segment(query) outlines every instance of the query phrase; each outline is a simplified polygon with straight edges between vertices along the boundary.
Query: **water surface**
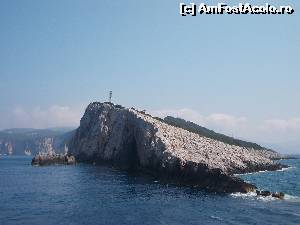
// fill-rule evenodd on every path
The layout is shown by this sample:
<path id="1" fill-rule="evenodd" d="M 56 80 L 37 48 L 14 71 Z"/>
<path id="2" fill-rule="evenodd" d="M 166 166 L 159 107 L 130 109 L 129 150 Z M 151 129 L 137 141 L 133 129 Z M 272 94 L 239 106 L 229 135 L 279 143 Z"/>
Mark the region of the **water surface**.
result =
<path id="1" fill-rule="evenodd" d="M 155 180 L 136 175 L 132 175 L 107 167 L 80 164 L 75 166 L 31 167 L 31 157 L 6 157 L 0 156 L 0 225 L 21 224 L 27 225 L 43 224 L 47 225 L 60 224 L 101 224 L 105 225 L 114 224 L 171 224 L 250 224 L 300 224 L 300 195 L 300 163 L 299 159 L 285 161 L 294 168 L 280 172 L 257 173 L 250 175 L 243 175 L 243 178 L 262 188 L 277 191 L 282 191 L 288 194 L 287 200 L 275 200 L 271 198 L 258 198 L 250 194 L 246 195 L 237 194 L 231 195 L 222 195 L 207 193 L 192 188 L 161 184 Z"/>

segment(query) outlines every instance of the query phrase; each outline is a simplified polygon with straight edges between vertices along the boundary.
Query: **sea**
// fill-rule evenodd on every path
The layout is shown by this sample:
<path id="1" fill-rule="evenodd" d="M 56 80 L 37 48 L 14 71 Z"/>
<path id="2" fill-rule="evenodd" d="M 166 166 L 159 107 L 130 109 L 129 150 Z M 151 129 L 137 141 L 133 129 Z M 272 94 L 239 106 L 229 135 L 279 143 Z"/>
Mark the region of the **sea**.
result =
<path id="1" fill-rule="evenodd" d="M 109 167 L 81 164 L 73 166 L 58 166 L 36 167 L 31 166 L 31 157 L 25 156 L 0 156 L 0 225 L 7 225 L 95 225 L 99 224 L 104 225 L 150 225 L 154 224 L 165 225 L 231 224 L 236 225 L 248 224 L 267 225 L 278 225 L 300 224 L 300 159 L 284 160 L 280 162 L 290 166 L 290 168 L 282 171 L 253 173 L 239 176 L 264 190 L 279 191 L 286 193 L 285 199 L 281 200 L 270 197 L 257 197 L 254 193 L 246 194 L 222 194 L 210 193 L 191 187 L 181 187 L 174 185 L 162 183 L 152 178 L 136 174 L 132 174 Z"/>

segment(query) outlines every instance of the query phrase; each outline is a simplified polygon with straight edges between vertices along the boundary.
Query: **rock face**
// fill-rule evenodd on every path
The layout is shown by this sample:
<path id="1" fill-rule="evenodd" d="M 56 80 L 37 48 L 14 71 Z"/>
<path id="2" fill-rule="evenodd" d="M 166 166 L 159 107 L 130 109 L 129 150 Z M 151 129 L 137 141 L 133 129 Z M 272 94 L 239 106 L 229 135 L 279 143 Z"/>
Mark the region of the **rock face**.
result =
<path id="1" fill-rule="evenodd" d="M 77 161 L 86 162 L 90 162 L 109 163 L 122 169 L 143 171 L 159 177 L 163 179 L 169 179 L 184 184 L 193 184 L 213 191 L 222 192 L 247 192 L 255 190 L 256 186 L 246 183 L 242 180 L 231 175 L 233 174 L 258 171 L 263 170 L 275 170 L 284 167 L 279 164 L 274 164 L 263 151 L 231 145 L 205 137 L 199 135 L 180 128 L 171 126 L 142 112 L 137 111 L 133 108 L 129 109 L 114 105 L 110 103 L 99 103 L 95 102 L 90 104 L 80 122 L 80 125 L 70 143 L 69 149 L 70 153 L 75 156 Z"/>
<path id="2" fill-rule="evenodd" d="M 35 166 L 37 165 L 41 166 L 52 165 L 56 165 L 63 164 L 68 165 L 75 164 L 75 157 L 61 154 L 48 154 L 43 155 L 39 154 L 40 155 L 36 155 L 32 160 L 31 164 Z"/>
<path id="3" fill-rule="evenodd" d="M 25 129 L 19 128 L 21 129 L 12 129 L 0 131 L 0 155 L 34 155 L 40 152 L 46 154 L 54 151 L 60 153 L 64 153 L 65 147 L 68 143 L 74 133 L 73 131 L 62 131 L 46 129 Z"/>

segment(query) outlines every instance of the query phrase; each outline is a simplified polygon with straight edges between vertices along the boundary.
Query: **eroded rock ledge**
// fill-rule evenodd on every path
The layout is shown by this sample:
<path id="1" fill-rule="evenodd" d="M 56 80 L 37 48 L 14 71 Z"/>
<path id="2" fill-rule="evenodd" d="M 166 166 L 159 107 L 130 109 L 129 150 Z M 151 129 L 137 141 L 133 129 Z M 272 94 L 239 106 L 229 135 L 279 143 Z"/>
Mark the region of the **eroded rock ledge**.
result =
<path id="1" fill-rule="evenodd" d="M 166 179 L 178 182 L 184 184 L 191 184 L 214 191 L 230 193 L 233 192 L 245 192 L 254 191 L 257 187 L 231 175 L 238 173 L 253 172 L 264 170 L 276 170 L 285 167 L 279 164 L 275 164 L 268 156 L 267 151 L 263 151 L 231 145 L 195 134 L 183 129 L 171 126 L 142 112 L 137 111 L 133 108 L 129 109 L 109 103 L 100 103 L 96 102 L 90 104 L 87 108 L 80 122 L 80 126 L 77 130 L 69 146 L 70 153 L 75 156 L 77 161 L 84 162 L 91 162 L 108 163 L 121 169 L 130 170 L 137 170 L 149 173 L 162 179 Z"/>
<path id="2" fill-rule="evenodd" d="M 59 164 L 70 165 L 75 164 L 75 157 L 73 156 L 68 155 L 64 154 L 37 154 L 32 160 L 31 164 L 35 166 L 39 166 L 56 165 L 61 165 Z"/>

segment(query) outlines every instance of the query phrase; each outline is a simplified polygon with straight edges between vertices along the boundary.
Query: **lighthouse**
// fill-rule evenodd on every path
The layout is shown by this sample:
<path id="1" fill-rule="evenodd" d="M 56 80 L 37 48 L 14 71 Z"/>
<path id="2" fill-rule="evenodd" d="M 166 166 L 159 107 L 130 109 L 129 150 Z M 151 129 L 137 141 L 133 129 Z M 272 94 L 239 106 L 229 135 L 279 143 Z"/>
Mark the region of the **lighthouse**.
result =
<path id="1" fill-rule="evenodd" d="M 112 91 L 110 91 L 109 94 L 109 101 L 111 104 L 112 100 Z"/>

